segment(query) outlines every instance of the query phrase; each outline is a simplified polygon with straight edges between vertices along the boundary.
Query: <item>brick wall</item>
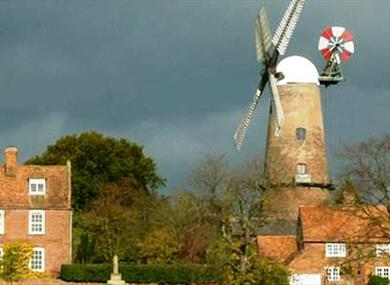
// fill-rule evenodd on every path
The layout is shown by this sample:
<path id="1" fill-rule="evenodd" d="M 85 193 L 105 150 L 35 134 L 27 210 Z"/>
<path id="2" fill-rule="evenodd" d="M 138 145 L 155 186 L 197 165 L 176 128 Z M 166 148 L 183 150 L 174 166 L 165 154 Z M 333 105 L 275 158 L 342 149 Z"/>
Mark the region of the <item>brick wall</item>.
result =
<path id="1" fill-rule="evenodd" d="M 296 165 L 299 163 L 305 163 L 312 178 L 312 182 L 321 183 L 328 183 L 328 173 L 325 143 L 325 139 L 320 92 L 319 87 L 314 84 L 287 84 L 289 85 L 278 86 L 279 94 L 285 117 L 283 128 L 280 136 L 275 136 L 275 121 L 274 123 L 275 112 L 271 113 L 269 120 L 266 159 L 266 172 L 269 182 L 278 184 L 283 183 L 292 183 L 295 177 L 296 171 Z M 296 139 L 296 128 L 306 128 L 306 140 L 302 141 Z"/>
<path id="2" fill-rule="evenodd" d="M 5 231 L 4 235 L 0 235 L 0 246 L 14 240 L 20 240 L 28 242 L 35 247 L 43 247 L 45 250 L 45 269 L 47 272 L 56 276 L 59 272 L 61 264 L 66 264 L 71 262 L 70 246 L 71 212 L 68 210 L 45 210 L 45 233 L 42 235 L 29 235 L 28 229 L 29 217 L 29 209 L 11 209 L 5 208 Z"/>
<path id="3" fill-rule="evenodd" d="M 326 205 L 330 199 L 329 190 L 312 187 L 314 188 L 296 187 L 286 187 L 284 188 L 272 188 L 266 191 L 266 202 L 264 206 L 265 215 L 267 218 L 267 224 L 275 224 L 279 221 L 281 227 L 288 224 L 289 229 L 286 231 L 282 229 L 278 231 L 277 226 L 273 226 L 276 230 L 272 233 L 268 234 L 296 234 L 296 229 L 298 217 L 299 207 L 305 205 L 317 206 Z M 281 220 L 284 220 L 284 223 L 280 223 Z"/>

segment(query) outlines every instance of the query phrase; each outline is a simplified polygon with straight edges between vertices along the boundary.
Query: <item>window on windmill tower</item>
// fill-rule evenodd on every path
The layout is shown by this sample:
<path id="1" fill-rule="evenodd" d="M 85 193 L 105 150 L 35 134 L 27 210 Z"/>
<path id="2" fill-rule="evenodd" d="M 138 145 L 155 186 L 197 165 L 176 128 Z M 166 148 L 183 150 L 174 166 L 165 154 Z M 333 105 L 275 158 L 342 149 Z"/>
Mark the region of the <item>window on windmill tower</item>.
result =
<path id="1" fill-rule="evenodd" d="M 299 174 L 307 174 L 307 165 L 303 163 L 298 163 L 296 167 L 296 173 Z"/>
<path id="2" fill-rule="evenodd" d="M 300 142 L 302 142 L 306 140 L 306 138 L 307 132 L 305 128 L 300 127 L 296 129 L 296 139 Z"/>

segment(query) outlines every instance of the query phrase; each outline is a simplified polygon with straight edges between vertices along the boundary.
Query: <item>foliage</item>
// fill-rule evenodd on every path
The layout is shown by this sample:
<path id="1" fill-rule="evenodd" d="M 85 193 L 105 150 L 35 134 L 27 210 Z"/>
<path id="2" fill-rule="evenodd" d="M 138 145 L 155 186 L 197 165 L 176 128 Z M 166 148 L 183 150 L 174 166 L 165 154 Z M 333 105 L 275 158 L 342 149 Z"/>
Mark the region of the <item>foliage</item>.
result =
<path id="1" fill-rule="evenodd" d="M 76 213 L 74 221 L 75 227 L 75 246 L 76 260 L 81 263 L 94 263 L 109 262 L 114 254 L 117 254 L 121 260 L 133 262 L 141 262 L 140 249 L 140 241 L 144 241 L 149 236 L 151 229 L 158 227 L 163 228 L 167 225 L 164 212 L 169 210 L 169 205 L 166 199 L 157 196 L 152 194 L 147 191 L 134 189 L 132 180 L 124 179 L 122 181 L 108 184 L 103 188 L 100 196 L 91 202 L 91 209 L 83 213 Z"/>
<path id="2" fill-rule="evenodd" d="M 13 241 L 8 243 L 4 247 L 4 252 L 2 260 L 2 275 L 4 279 L 10 282 L 14 282 L 23 279 L 36 278 L 40 278 L 45 277 L 45 273 L 32 272 L 29 267 L 29 262 L 31 258 L 33 251 L 33 247 L 29 243 L 22 241 Z"/>
<path id="3" fill-rule="evenodd" d="M 193 263 L 203 263 L 206 255 L 206 251 L 211 241 L 213 241 L 215 237 L 214 225 L 212 224 L 208 214 L 209 210 L 207 205 L 193 193 L 184 189 L 181 189 L 174 192 L 171 201 L 171 218 L 168 222 L 172 225 L 176 232 L 177 242 L 179 246 L 178 258 L 184 262 Z"/>
<path id="4" fill-rule="evenodd" d="M 289 283 L 289 278 L 290 274 L 287 267 L 281 264 L 279 264 L 263 258 L 259 258 L 259 260 L 260 282 L 255 284 L 270 285 L 288 285 Z"/>
<path id="5" fill-rule="evenodd" d="M 129 283 L 144 283 L 189 284 L 221 283 L 221 278 L 219 272 L 216 268 L 204 266 L 186 265 L 120 265 L 119 270 L 124 280 Z M 66 281 L 81 282 L 105 282 L 110 278 L 110 274 L 112 271 L 112 265 L 108 264 L 87 264 L 83 265 L 79 264 L 74 264 L 72 265 L 62 265 L 61 270 L 61 279 Z"/>
<path id="6" fill-rule="evenodd" d="M 389 279 L 387 278 L 382 277 L 374 275 L 372 275 L 369 280 L 368 285 L 389 285 L 390 283 Z"/>
<path id="7" fill-rule="evenodd" d="M 158 228 L 152 229 L 146 238 L 139 245 L 141 249 L 140 255 L 143 261 L 148 264 L 167 264 L 172 263 L 175 261 L 178 251 L 178 247 L 177 240 L 175 236 L 175 231 L 171 229 L 171 230 L 166 227 L 164 228 Z"/>
<path id="8" fill-rule="evenodd" d="M 16 241 L 8 243 L 4 246 L 4 253 L 2 262 L 3 266 L 3 276 L 5 280 L 13 282 L 25 278 L 29 275 L 30 271 L 29 266 L 29 262 L 31 258 L 33 248 L 29 243 L 20 241 Z"/>
<path id="9" fill-rule="evenodd" d="M 289 272 L 286 266 L 282 265 L 260 257 L 261 256 L 251 255 L 247 261 L 246 271 L 238 270 L 236 266 L 230 266 L 227 276 L 227 280 L 229 285 L 255 285 L 259 284 L 266 285 L 289 285 Z M 240 258 L 236 255 L 235 258 L 237 260 Z"/>
<path id="10" fill-rule="evenodd" d="M 164 185 L 165 180 L 157 175 L 155 162 L 150 158 L 144 155 L 142 146 L 122 138 L 118 139 L 104 136 L 95 132 L 86 132 L 79 135 L 66 135 L 57 140 L 54 145 L 49 145 L 44 153 L 27 160 L 25 164 L 40 164 L 47 165 L 66 164 L 66 160 L 70 160 L 72 164 L 72 203 L 73 207 L 76 211 L 89 209 L 91 201 L 99 196 L 104 185 L 111 182 L 118 182 L 124 178 L 133 179 L 133 186 L 137 189 L 144 189 L 148 191 L 153 191 Z"/>
<path id="11" fill-rule="evenodd" d="M 232 244 L 222 240 L 216 242 L 209 249 L 207 253 L 207 261 L 212 264 L 216 264 L 225 269 L 224 274 L 225 282 L 230 285 L 250 285 L 254 284 L 271 285 L 289 285 L 289 272 L 287 267 L 259 256 L 256 248 L 253 244 L 245 248 L 246 252 L 244 253 L 240 252 L 241 241 L 235 238 L 234 249 L 232 251 Z"/>
<path id="12" fill-rule="evenodd" d="M 288 270 L 281 265 L 275 264 L 260 258 L 255 244 L 256 230 L 264 224 L 263 209 L 265 197 L 265 181 L 261 162 L 255 160 L 247 162 L 234 168 L 229 167 L 223 156 L 211 155 L 205 157 L 195 169 L 190 177 L 190 184 L 197 199 L 193 199 L 201 204 L 199 208 L 203 209 L 204 220 L 214 227 L 215 238 L 209 241 L 209 245 L 206 251 L 206 259 L 208 263 L 224 269 L 226 282 L 231 285 L 240 284 L 272 284 L 288 284 Z"/>

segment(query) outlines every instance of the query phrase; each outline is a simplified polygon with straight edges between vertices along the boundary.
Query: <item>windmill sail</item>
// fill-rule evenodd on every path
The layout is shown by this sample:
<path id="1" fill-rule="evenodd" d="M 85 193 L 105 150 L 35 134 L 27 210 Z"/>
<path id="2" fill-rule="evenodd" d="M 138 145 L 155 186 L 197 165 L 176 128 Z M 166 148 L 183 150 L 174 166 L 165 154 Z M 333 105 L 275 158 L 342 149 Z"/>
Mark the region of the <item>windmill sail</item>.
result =
<path id="1" fill-rule="evenodd" d="M 278 136 L 281 134 L 282 127 L 284 122 L 284 115 L 282 106 L 280 100 L 279 93 L 277 87 L 277 83 L 276 85 L 277 80 L 274 75 L 270 72 L 269 77 L 270 87 L 273 99 L 275 114 L 275 120 L 276 128 L 275 135 Z"/>
<path id="2" fill-rule="evenodd" d="M 272 42 L 275 46 L 279 53 L 279 54 L 284 55 L 290 40 L 295 28 L 297 22 L 302 11 L 305 0 L 292 0 L 289 5 L 285 12 L 279 25 L 272 40 Z"/>
<path id="3" fill-rule="evenodd" d="M 259 101 L 266 84 L 268 80 L 268 73 L 265 71 L 259 84 L 255 94 L 247 110 L 247 111 L 241 121 L 239 126 L 236 131 L 234 135 L 234 138 L 236 150 L 240 150 L 242 144 L 249 126 L 249 125 L 253 119 L 255 112 L 255 110 Z"/>
<path id="4" fill-rule="evenodd" d="M 256 30 L 255 34 L 256 42 L 256 47 L 257 61 L 259 62 L 263 62 L 269 59 L 269 52 L 271 45 L 271 39 L 272 37 L 268 19 L 265 8 L 264 7 L 259 10 L 259 11 L 256 22 Z"/>
<path id="5" fill-rule="evenodd" d="M 255 35 L 256 39 L 256 48 L 257 60 L 263 64 L 264 70 L 262 77 L 257 90 L 251 102 L 234 135 L 234 138 L 236 149 L 239 150 L 244 139 L 250 123 L 254 116 L 256 108 L 266 84 L 269 80 L 273 99 L 272 101 L 275 109 L 276 135 L 280 135 L 284 120 L 284 115 L 276 84 L 275 69 L 278 57 L 279 54 L 283 55 L 285 52 L 296 25 L 305 0 L 291 0 L 291 1 L 281 21 L 275 34 L 271 41 L 271 32 L 267 15 L 264 8 L 260 9 L 256 21 L 256 31 Z M 270 53 L 271 43 L 274 43 L 275 49 Z"/>

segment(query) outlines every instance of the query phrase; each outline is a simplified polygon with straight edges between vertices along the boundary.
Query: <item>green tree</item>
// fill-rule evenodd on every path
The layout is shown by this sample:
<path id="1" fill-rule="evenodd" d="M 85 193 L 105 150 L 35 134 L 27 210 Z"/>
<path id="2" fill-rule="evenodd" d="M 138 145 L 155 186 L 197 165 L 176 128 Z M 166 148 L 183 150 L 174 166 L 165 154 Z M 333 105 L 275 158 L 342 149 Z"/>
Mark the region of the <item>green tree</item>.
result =
<path id="1" fill-rule="evenodd" d="M 165 180 L 157 174 L 155 162 L 143 153 L 143 147 L 135 143 L 129 141 L 123 138 L 119 139 L 108 137 L 96 132 L 87 132 L 77 135 L 66 135 L 57 140 L 53 145 L 49 145 L 45 152 L 30 159 L 25 162 L 27 164 L 37 164 L 48 165 L 65 164 L 68 159 L 72 164 L 72 202 L 73 208 L 77 211 L 88 209 L 92 200 L 98 197 L 106 183 L 117 182 L 125 178 L 132 179 L 134 184 L 137 189 L 143 189 L 152 192 L 165 184 Z"/>
<path id="2" fill-rule="evenodd" d="M 172 263 L 176 260 L 176 256 L 178 252 L 178 245 L 176 235 L 176 231 L 167 227 L 157 228 L 152 229 L 148 235 L 139 245 L 141 249 L 141 257 L 143 261 L 148 264 L 167 264 Z"/>
<path id="3" fill-rule="evenodd" d="M 164 220 L 166 216 L 164 212 L 169 210 L 169 204 L 165 199 L 142 189 L 135 189 L 132 179 L 124 179 L 118 182 L 109 183 L 104 186 L 99 196 L 91 201 L 91 206 L 89 210 L 81 213 L 77 213 L 75 217 L 74 244 L 75 260 L 81 263 L 110 262 L 114 254 L 118 255 L 121 260 L 129 262 L 142 262 L 140 251 L 143 249 L 138 245 L 147 238 L 152 228 L 168 225 Z"/>

